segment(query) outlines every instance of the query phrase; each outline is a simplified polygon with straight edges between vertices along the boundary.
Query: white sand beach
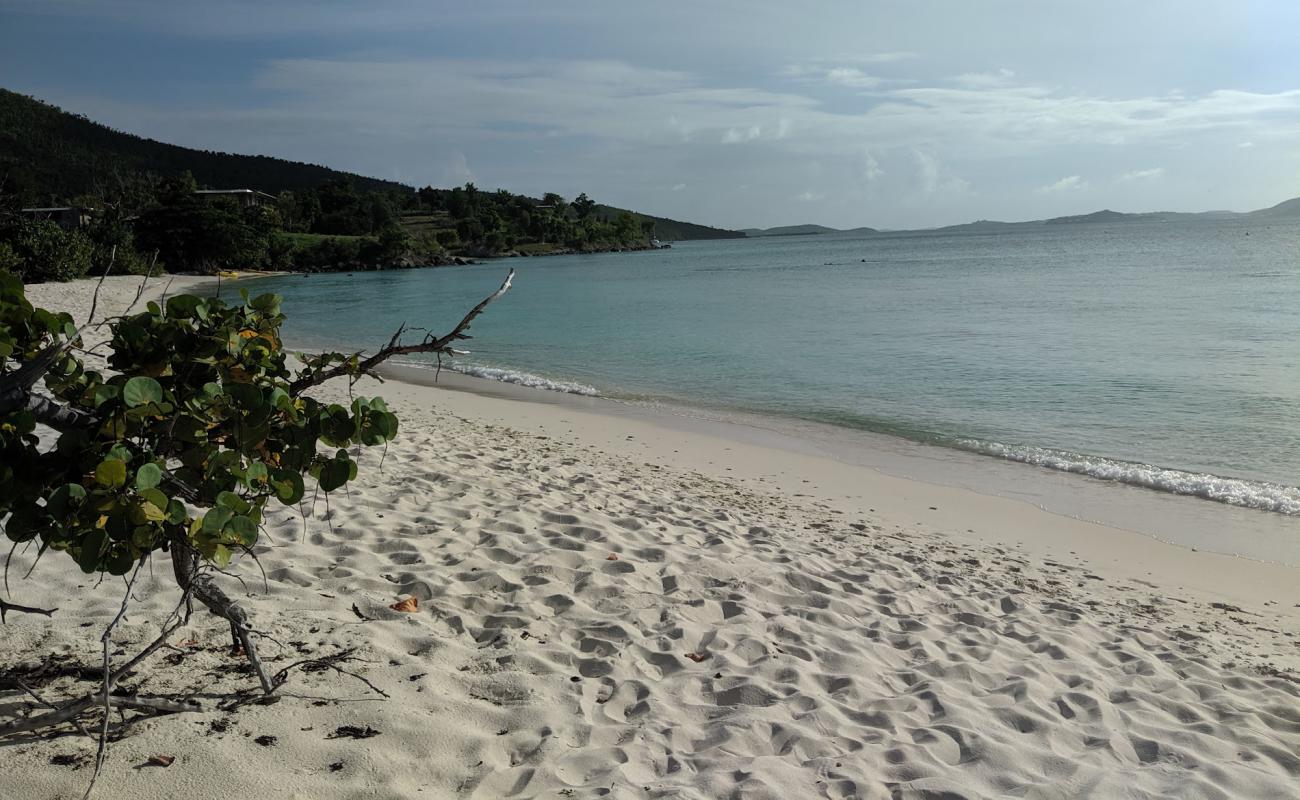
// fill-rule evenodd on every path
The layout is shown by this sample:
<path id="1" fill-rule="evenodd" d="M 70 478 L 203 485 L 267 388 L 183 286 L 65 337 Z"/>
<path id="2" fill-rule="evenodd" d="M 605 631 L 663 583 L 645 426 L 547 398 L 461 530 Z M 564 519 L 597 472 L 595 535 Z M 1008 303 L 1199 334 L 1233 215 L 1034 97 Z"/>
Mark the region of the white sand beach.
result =
<path id="1" fill-rule="evenodd" d="M 295 672 L 278 703 L 142 719 L 112 746 L 95 794 L 101 798 L 460 798 L 851 798 L 881 800 L 1008 798 L 1300 798 L 1300 568 L 1186 549 L 1137 533 L 1048 513 L 1022 501 L 888 475 L 811 453 L 796 453 L 725 435 L 655 425 L 654 420 L 402 382 L 366 380 L 355 391 L 385 397 L 401 419 L 401 433 L 386 453 L 367 452 L 350 490 L 317 500 L 311 517 L 275 505 L 255 563 L 238 560 L 226 585 L 251 611 L 271 671 L 351 647 L 356 658 L 341 665 L 378 687 L 332 671 Z M 55 667 L 98 664 L 100 632 L 122 603 L 122 582 L 83 575 L 68 557 L 52 553 L 24 580 L 32 554 L 18 553 L 8 576 L 14 602 L 59 608 L 52 618 L 14 613 L 0 630 L 0 669 L 45 662 Z M 187 691 L 215 703 L 218 694 L 255 688 L 221 621 L 197 610 L 188 628 L 126 683 L 143 694 Z M 0 741 L 0 799 L 80 798 L 90 776 L 96 744 L 71 729 L 55 739 L 21 735 Z M 123 660 L 152 637 L 179 597 L 164 557 L 143 578 L 117 641 Z M 29 286 L 32 302 L 85 315 L 95 282 Z M 106 282 L 99 307 L 111 314 L 129 304 L 139 282 L 117 277 Z M 50 702 L 91 691 L 95 682 L 65 676 L 39 689 Z M 31 696 L 0 690 L 0 719 L 41 712 Z M 414 614 L 388 608 L 407 596 L 419 600 Z M 169 767 L 148 764 L 153 755 L 174 756 Z M 177 277 L 173 294 L 200 281 Z"/>

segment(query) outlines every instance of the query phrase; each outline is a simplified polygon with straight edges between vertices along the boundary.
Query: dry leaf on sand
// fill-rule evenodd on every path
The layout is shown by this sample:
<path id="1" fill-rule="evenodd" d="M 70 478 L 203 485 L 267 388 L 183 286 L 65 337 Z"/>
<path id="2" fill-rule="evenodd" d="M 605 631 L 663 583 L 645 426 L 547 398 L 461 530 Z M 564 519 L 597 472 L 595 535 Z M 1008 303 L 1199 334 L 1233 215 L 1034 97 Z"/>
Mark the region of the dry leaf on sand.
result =
<path id="1" fill-rule="evenodd" d="M 610 553 L 605 559 L 609 561 L 614 561 L 619 560 L 619 556 L 614 553 Z"/>
<path id="2" fill-rule="evenodd" d="M 418 600 L 414 595 L 406 599 L 393 604 L 388 607 L 396 611 L 409 613 L 418 611 Z"/>
<path id="3" fill-rule="evenodd" d="M 160 754 L 156 754 L 149 757 L 147 764 L 165 767 L 169 767 L 175 760 L 175 756 Z"/>
<path id="4" fill-rule="evenodd" d="M 685 654 L 687 658 L 697 663 L 703 662 L 708 658 L 708 654 L 705 652 L 698 653 L 693 652 Z"/>

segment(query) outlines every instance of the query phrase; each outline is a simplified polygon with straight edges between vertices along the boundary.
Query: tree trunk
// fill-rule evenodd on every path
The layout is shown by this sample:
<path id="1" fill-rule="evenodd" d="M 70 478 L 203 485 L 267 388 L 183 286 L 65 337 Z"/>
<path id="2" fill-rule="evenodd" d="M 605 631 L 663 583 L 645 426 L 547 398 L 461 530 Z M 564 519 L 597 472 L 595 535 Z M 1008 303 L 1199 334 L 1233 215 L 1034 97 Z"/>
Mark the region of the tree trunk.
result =
<path id="1" fill-rule="evenodd" d="M 210 574 L 199 570 L 200 557 L 196 550 L 186 542 L 173 541 L 171 549 L 175 577 L 182 590 L 188 591 L 213 613 L 227 620 L 231 627 L 232 637 L 237 645 L 241 647 L 267 695 L 272 694 L 276 688 L 266 673 L 258 655 L 251 634 L 247 612 L 221 588 L 215 582 Z"/>

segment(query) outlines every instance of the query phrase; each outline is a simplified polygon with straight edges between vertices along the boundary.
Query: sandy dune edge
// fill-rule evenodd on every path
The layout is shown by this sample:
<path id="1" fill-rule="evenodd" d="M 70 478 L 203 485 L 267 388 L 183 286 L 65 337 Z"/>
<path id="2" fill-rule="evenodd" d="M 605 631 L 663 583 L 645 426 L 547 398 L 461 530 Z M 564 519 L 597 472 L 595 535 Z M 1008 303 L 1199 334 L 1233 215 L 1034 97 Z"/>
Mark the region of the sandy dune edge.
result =
<path id="1" fill-rule="evenodd" d="M 1296 666 L 1297 570 L 1202 554 L 955 490 L 854 472 L 832 462 L 767 452 L 557 408 L 391 383 L 358 389 L 387 396 L 403 418 L 403 433 L 385 455 L 366 454 L 361 479 L 305 523 L 288 509 L 275 512 L 260 556 L 268 583 L 251 563 L 240 566 L 257 624 L 282 644 L 266 646 L 274 668 L 343 647 L 358 647 L 356 669 L 392 697 L 377 700 L 358 681 L 328 672 L 300 675 L 279 705 L 147 719 L 113 747 L 98 797 L 240 797 L 273 790 L 283 797 L 1062 798 L 1279 798 L 1296 796 L 1300 780 L 1300 690 L 1271 669 Z M 14 582 L 20 601 L 61 606 L 55 619 L 15 617 L 0 632 L 0 667 L 51 656 L 94 664 L 96 635 L 120 602 L 120 586 L 93 586 L 71 563 L 50 558 L 37 567 L 40 584 Z M 80 797 L 93 745 L 71 737 L 0 742 L 0 797 Z M 207 693 L 248 686 L 219 624 L 198 615 L 182 645 L 130 684 L 145 693 L 187 690 Z M 160 560 L 120 638 L 125 648 L 146 639 L 175 601 Z M 89 284 L 32 287 L 36 302 L 85 312 Z M 110 281 L 100 306 L 122 308 L 135 290 L 130 280 Z M 398 614 L 385 607 L 406 594 L 420 598 L 418 614 Z M 370 739 L 331 738 L 343 724 L 378 730 Z M 6 716 L 32 704 L 8 691 L 0 702 Z M 155 752 L 178 757 L 170 768 L 139 767 Z M 67 679 L 41 689 L 50 700 L 71 689 Z"/>

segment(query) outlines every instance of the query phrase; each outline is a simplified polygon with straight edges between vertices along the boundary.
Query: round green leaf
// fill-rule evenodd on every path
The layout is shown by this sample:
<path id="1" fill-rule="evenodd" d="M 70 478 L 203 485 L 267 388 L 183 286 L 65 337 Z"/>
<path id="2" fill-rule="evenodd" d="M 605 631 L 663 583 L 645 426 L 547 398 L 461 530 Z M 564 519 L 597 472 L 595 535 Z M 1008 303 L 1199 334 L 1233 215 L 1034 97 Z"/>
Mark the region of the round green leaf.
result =
<path id="1" fill-rule="evenodd" d="M 162 480 L 162 469 L 156 464 L 151 462 L 145 464 L 138 469 L 136 475 L 136 488 L 140 490 L 156 488 Z"/>
<path id="2" fill-rule="evenodd" d="M 158 402 L 163 399 L 163 390 L 160 384 L 153 378 L 142 376 L 138 376 L 128 380 L 123 389 L 123 399 L 127 406 L 132 408 Z"/>
<path id="3" fill-rule="evenodd" d="M 252 546 L 258 538 L 258 531 L 256 523 L 247 516 L 234 516 L 227 525 L 227 529 L 239 543 L 245 546 Z"/>
<path id="4" fill-rule="evenodd" d="M 117 488 L 124 485 L 127 473 L 126 464 L 118 459 L 111 458 L 103 461 L 96 468 L 95 473 L 96 481 L 102 486 L 109 488 Z"/>
<path id="5" fill-rule="evenodd" d="M 210 535 L 216 535 L 220 533 L 226 524 L 234 515 L 230 509 L 224 506 L 214 506 L 204 515 L 202 525 L 202 531 Z"/>
<path id="6" fill-rule="evenodd" d="M 215 545 L 211 558 L 218 568 L 224 568 L 229 564 L 232 554 L 230 549 L 223 545 Z"/>
<path id="7" fill-rule="evenodd" d="M 275 490 L 277 498 L 285 505 L 292 505 L 300 502 L 306 492 L 302 477 L 299 473 L 287 470 L 277 470 L 271 485 Z"/>
<path id="8" fill-rule="evenodd" d="M 83 572 L 88 573 L 94 572 L 98 568 L 102 551 L 108 545 L 108 536 L 101 530 L 95 530 L 84 537 L 76 560 Z"/>

